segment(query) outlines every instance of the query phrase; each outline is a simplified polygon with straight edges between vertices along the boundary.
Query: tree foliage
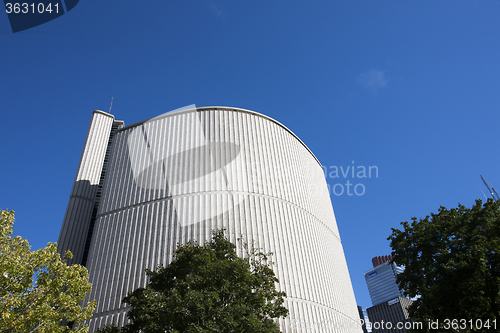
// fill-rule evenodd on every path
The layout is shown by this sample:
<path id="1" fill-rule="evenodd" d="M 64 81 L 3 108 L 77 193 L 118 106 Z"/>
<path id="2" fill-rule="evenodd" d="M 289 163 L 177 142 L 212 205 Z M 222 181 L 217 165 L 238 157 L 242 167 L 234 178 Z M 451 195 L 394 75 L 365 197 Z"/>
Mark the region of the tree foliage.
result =
<path id="1" fill-rule="evenodd" d="M 2 210 L 0 214 L 0 333 L 29 333 L 87 332 L 88 328 L 84 326 L 71 328 L 67 325 L 68 321 L 77 324 L 90 317 L 96 305 L 94 301 L 83 307 L 79 303 L 91 289 L 86 268 L 79 265 L 68 266 L 61 258 L 57 251 L 56 243 L 49 243 L 45 248 L 35 251 L 31 251 L 28 241 L 18 236 L 12 237 L 14 218 L 14 211 Z"/>
<path id="2" fill-rule="evenodd" d="M 483 206 L 481 200 L 477 200 L 474 206 L 470 209 L 462 205 L 449 210 L 441 206 L 439 212 L 422 219 L 413 218 L 411 223 L 402 222 L 403 230 L 392 228 L 392 233 L 389 238 L 397 264 L 405 266 L 405 271 L 397 277 L 399 287 L 405 291 L 409 297 L 419 297 L 410 308 L 410 317 L 415 320 L 424 322 L 439 320 L 439 324 L 456 318 L 458 323 L 466 322 L 465 329 L 459 332 L 475 331 L 477 319 L 484 324 L 488 319 L 490 324 L 496 319 L 496 329 L 490 326 L 490 331 L 499 331 L 500 325 L 500 203 L 490 199 Z M 489 331 L 484 328 L 477 331 Z M 475 323 L 469 326 L 471 320 Z M 450 332 L 454 330 L 442 330 Z"/>
<path id="3" fill-rule="evenodd" d="M 150 281 L 145 288 L 141 288 L 129 293 L 123 302 L 131 306 L 128 315 L 131 322 L 122 328 L 122 332 L 218 332 L 279 332 L 279 327 L 272 318 L 286 317 L 288 310 L 283 306 L 285 293 L 277 291 L 275 285 L 278 281 L 268 261 L 268 255 L 257 251 L 251 251 L 250 256 L 245 259 L 236 256 L 235 245 L 225 238 L 223 230 L 213 231 L 213 239 L 202 246 L 193 241 L 176 249 L 173 261 L 166 267 L 159 266 L 156 271 L 147 270 Z M 100 332 L 116 332 L 113 328 L 108 327 Z"/>

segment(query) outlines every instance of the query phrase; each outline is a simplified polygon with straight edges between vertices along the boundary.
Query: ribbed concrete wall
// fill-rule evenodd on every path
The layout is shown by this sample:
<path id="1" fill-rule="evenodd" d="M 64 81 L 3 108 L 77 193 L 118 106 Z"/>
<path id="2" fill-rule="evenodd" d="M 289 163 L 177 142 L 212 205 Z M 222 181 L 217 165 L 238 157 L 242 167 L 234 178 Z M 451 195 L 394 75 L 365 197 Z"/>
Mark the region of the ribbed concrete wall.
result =
<path id="1" fill-rule="evenodd" d="M 69 262 L 69 264 L 81 264 L 95 199 L 110 134 L 112 126 L 114 122 L 114 116 L 100 111 L 94 111 L 89 128 L 80 162 L 73 186 L 71 192 L 58 241 L 58 251 L 64 254 L 69 249 L 74 256 Z"/>
<path id="2" fill-rule="evenodd" d="M 166 265 L 170 262 L 177 243 L 183 244 L 192 239 L 202 244 L 211 237 L 211 229 L 226 227 L 230 241 L 235 242 L 240 235 L 257 246 L 274 253 L 274 270 L 280 282 L 278 287 L 287 293 L 286 307 L 290 310 L 289 316 L 281 322 L 282 332 L 361 332 L 354 296 L 336 223 L 321 165 L 303 143 L 285 127 L 272 119 L 250 111 L 228 108 L 200 108 L 196 110 L 171 113 L 121 130 L 116 133 L 89 255 L 88 266 L 93 290 L 87 299 L 98 299 L 98 308 L 89 323 L 91 331 L 107 324 L 125 324 L 127 311 L 120 302 L 127 292 L 146 285 L 145 268 L 153 269 L 160 264 Z"/>

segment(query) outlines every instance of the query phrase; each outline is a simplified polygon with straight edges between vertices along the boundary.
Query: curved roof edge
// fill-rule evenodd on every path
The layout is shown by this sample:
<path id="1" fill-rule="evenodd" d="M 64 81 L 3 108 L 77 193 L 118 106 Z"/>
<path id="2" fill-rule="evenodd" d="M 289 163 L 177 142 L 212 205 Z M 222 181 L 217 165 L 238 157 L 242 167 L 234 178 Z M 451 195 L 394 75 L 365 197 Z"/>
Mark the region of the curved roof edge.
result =
<path id="1" fill-rule="evenodd" d="M 270 121 L 275 123 L 287 131 L 301 143 L 319 164 L 321 168 L 322 165 L 311 150 L 307 146 L 299 137 L 288 128 L 284 125 L 278 121 L 270 117 L 252 110 L 234 107 L 220 106 L 208 106 L 204 107 L 200 107 L 188 109 L 180 109 L 182 110 L 168 112 L 156 117 L 151 118 L 129 125 L 117 130 L 119 132 L 135 127 L 139 126 L 147 122 L 151 121 L 184 113 L 187 113 L 195 111 L 218 110 L 232 111 L 239 112 L 247 113 L 264 118 Z M 107 113 L 99 111 L 107 115 Z"/>

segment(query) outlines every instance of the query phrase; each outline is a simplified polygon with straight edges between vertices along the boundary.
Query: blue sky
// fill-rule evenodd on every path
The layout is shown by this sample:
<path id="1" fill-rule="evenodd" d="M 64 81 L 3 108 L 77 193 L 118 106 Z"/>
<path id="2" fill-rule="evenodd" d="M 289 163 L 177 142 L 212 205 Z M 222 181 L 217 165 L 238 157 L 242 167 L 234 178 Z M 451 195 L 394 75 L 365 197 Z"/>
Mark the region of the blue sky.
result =
<path id="1" fill-rule="evenodd" d="M 499 165 L 500 81 L 500 0 L 466 1 L 455 0 L 425 1 L 368 0 L 364 1 L 247 1 L 237 0 L 151 1 L 83 0 L 69 13 L 35 28 L 12 34 L 6 14 L 0 16 L 0 52 L 1 176 L 0 207 L 16 210 L 15 233 L 27 238 L 35 249 L 57 240 L 93 109 L 109 110 L 110 100 L 114 97 L 112 112 L 117 118 L 131 124 L 189 104 L 200 106 L 223 105 L 255 110 L 278 120 L 298 135 L 326 167 L 377 166 L 379 177 L 360 178 L 349 175 L 326 179 L 337 194 L 331 196 L 358 305 L 369 307 L 371 303 L 363 275 L 371 266 L 371 257 L 391 253 L 387 238 L 398 223 L 437 211 L 440 205 L 450 208 L 460 203 L 470 207 L 486 191 L 479 174 L 500 189 Z M 364 188 L 364 195 L 347 195 L 346 181 L 358 186 L 358 194 Z"/>

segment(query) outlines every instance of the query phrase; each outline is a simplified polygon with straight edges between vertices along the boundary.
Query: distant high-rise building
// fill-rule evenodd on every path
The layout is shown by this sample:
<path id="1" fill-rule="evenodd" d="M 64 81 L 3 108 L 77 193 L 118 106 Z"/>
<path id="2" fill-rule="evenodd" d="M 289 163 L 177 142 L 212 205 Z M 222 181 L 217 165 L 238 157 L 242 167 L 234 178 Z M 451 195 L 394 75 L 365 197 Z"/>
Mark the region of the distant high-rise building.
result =
<path id="1" fill-rule="evenodd" d="M 127 321 L 127 306 L 121 302 L 126 293 L 147 284 L 146 270 L 171 263 L 176 246 L 192 240 L 202 244 L 211 238 L 211 230 L 224 227 L 229 240 L 236 244 L 240 237 L 266 252 L 273 252 L 274 270 L 279 281 L 278 289 L 287 293 L 285 305 L 289 310 L 288 318 L 279 320 L 281 332 L 327 332 L 362 333 L 354 295 L 331 202 L 321 164 L 303 142 L 287 128 L 276 120 L 252 111 L 227 107 L 202 107 L 175 111 L 125 127 L 123 122 L 115 120 L 113 115 L 100 111 L 94 112 L 59 238 L 59 252 L 70 250 L 75 254 L 71 262 L 87 265 L 92 289 L 86 300 L 98 300 L 98 306 L 89 322 L 90 332 L 109 324 L 124 325 Z M 241 243 L 237 248 L 238 255 L 243 255 L 244 249 Z"/>
<path id="2" fill-rule="evenodd" d="M 365 272 L 365 277 L 373 306 L 367 309 L 367 314 L 369 318 L 371 328 L 373 333 L 405 333 L 407 326 L 412 324 L 411 320 L 408 315 L 408 308 L 412 303 L 412 301 L 403 297 L 403 293 L 400 289 L 396 281 L 396 276 L 405 270 L 401 267 L 392 262 L 393 257 L 389 255 L 374 257 L 372 260 L 373 268 Z"/>
<path id="3" fill-rule="evenodd" d="M 397 274 L 402 273 L 404 269 L 401 267 L 390 261 L 386 261 L 381 264 L 365 272 L 365 278 L 373 306 L 398 297 L 403 297 L 403 293 L 399 288 L 396 282 L 396 278 Z"/>

